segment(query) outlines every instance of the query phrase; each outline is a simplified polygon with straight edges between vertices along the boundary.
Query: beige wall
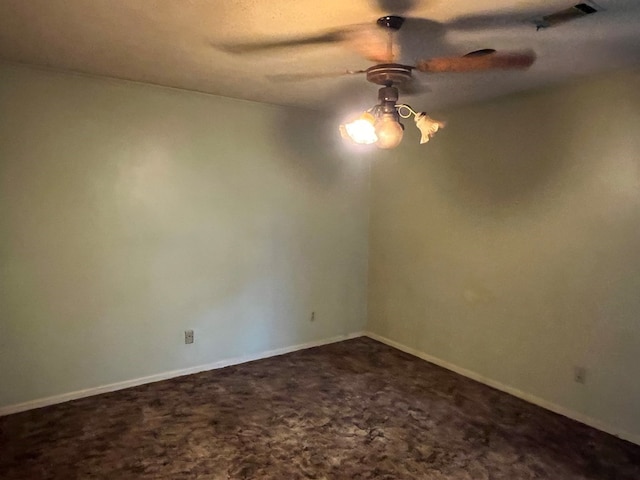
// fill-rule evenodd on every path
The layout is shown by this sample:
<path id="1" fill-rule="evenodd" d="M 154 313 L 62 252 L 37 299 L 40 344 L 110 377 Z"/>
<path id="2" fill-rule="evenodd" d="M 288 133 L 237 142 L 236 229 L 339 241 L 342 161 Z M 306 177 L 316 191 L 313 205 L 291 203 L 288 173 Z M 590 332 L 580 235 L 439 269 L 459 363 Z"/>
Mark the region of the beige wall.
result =
<path id="1" fill-rule="evenodd" d="M 128 83 L 1 65 L 0 80 L 0 407 L 362 330 L 366 314 L 368 160 L 332 148 L 328 124 L 309 112 Z M 417 146 L 417 134 L 409 127 L 401 148 L 378 155 L 372 177 L 368 329 L 378 335 L 632 435 L 640 435 L 640 388 L 636 366 L 640 360 L 640 105 L 637 73 L 627 73 L 508 98 L 445 113 L 449 125 L 426 146 Z M 587 384 L 573 383 L 574 364 L 587 368 Z M 197 343 L 185 347 L 182 331 L 193 327 Z M 308 321 L 313 309 L 318 320 Z"/>
<path id="2" fill-rule="evenodd" d="M 135 84 L 0 65 L 0 407 L 22 402 L 331 337 L 363 329 L 366 313 L 368 178 L 366 162 L 334 151 L 324 134 L 325 122 L 309 112 Z M 195 345 L 184 345 L 183 330 L 195 329 Z M 316 311 L 316 321 L 310 322 L 310 311 Z"/>
<path id="3" fill-rule="evenodd" d="M 640 439 L 640 90 L 640 74 L 622 73 L 455 110 L 443 115 L 449 125 L 426 146 L 415 145 L 417 136 L 410 131 L 401 148 L 381 157 L 372 171 L 369 290 L 369 329 L 377 334 L 495 382 L 520 391 Z M 586 385 L 573 382 L 574 365 L 587 368 Z"/>

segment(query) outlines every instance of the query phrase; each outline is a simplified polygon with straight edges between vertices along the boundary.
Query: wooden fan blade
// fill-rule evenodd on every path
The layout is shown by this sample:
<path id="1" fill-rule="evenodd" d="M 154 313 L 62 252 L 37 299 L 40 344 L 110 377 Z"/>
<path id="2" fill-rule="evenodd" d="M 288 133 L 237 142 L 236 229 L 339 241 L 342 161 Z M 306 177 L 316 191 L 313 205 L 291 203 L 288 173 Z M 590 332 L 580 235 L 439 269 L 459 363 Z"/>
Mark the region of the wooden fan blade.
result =
<path id="1" fill-rule="evenodd" d="M 537 55 L 531 50 L 516 52 L 506 52 L 502 53 L 498 52 L 484 55 L 457 57 L 442 57 L 418 61 L 416 65 L 416 69 L 422 72 L 435 73 L 460 73 L 501 69 L 525 69 L 529 67 L 534 63 Z"/>
<path id="2" fill-rule="evenodd" d="M 339 72 L 328 72 L 306 73 L 283 74 L 267 75 L 266 78 L 275 82 L 289 82 L 304 81 L 323 78 L 334 78 L 348 75 L 352 75 L 366 73 L 366 70 L 346 70 Z"/>

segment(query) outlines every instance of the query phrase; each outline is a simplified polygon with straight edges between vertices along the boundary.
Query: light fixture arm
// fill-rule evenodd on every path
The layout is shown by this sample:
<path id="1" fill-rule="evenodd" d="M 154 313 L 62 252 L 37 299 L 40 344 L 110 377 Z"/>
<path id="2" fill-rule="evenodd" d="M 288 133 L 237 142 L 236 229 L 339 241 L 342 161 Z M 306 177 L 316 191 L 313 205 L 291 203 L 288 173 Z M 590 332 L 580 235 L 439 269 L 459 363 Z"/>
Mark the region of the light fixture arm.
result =
<path id="1" fill-rule="evenodd" d="M 430 117 L 424 112 L 417 112 L 408 105 L 404 104 L 396 104 L 395 107 L 400 118 L 406 119 L 413 116 L 416 126 L 421 131 L 421 138 L 420 143 L 422 144 L 426 143 L 442 128 L 446 125 L 445 122 L 435 120 Z"/>
<path id="2" fill-rule="evenodd" d="M 415 111 L 408 105 L 404 104 L 396 104 L 395 107 L 397 111 L 399 116 L 404 119 L 410 118 L 412 116 L 416 117 L 415 116 L 419 113 Z M 407 112 L 403 113 L 406 109 Z"/>

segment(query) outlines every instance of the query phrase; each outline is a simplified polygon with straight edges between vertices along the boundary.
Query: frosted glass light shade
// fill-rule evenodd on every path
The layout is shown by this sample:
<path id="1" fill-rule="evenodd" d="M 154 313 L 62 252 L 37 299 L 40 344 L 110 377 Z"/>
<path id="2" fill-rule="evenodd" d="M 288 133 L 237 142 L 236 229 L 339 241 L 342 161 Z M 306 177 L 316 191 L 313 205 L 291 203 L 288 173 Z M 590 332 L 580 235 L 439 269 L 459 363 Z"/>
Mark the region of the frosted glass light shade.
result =
<path id="1" fill-rule="evenodd" d="M 343 136 L 350 139 L 357 144 L 372 144 L 378 142 L 378 137 L 374 126 L 375 118 L 370 113 L 365 113 L 353 121 L 340 126 L 340 130 Z"/>
<path id="2" fill-rule="evenodd" d="M 402 140 L 404 128 L 397 120 L 395 115 L 387 113 L 385 113 L 377 120 L 375 127 L 375 132 L 378 138 L 376 146 L 383 149 L 391 149 L 397 147 Z"/>

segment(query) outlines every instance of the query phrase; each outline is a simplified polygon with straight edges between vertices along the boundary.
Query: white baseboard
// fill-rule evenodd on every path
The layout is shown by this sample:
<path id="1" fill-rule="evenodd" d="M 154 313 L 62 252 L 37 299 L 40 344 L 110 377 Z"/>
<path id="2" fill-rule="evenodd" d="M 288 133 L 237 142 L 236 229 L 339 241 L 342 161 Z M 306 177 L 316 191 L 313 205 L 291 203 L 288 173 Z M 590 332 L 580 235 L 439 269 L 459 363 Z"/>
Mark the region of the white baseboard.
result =
<path id="1" fill-rule="evenodd" d="M 631 442 L 640 446 L 640 435 L 627 432 L 598 420 L 579 413 L 486 377 L 470 370 L 458 366 L 446 361 L 409 347 L 372 332 L 365 331 L 341 335 L 325 339 L 223 360 L 207 364 L 176 370 L 91 388 L 43 398 L 17 404 L 0 407 L 0 417 L 29 410 L 78 399 L 178 377 L 239 364 L 289 353 L 359 337 L 366 336 L 409 354 L 526 401 L 594 428 Z"/>
<path id="2" fill-rule="evenodd" d="M 372 332 L 365 331 L 363 335 L 392 347 L 466 377 L 531 403 L 599 430 L 610 434 L 638 445 L 640 445 L 640 435 L 625 431 L 596 419 L 587 416 L 528 393 L 489 378 L 470 370 L 458 366 L 446 361 L 409 347 Z"/>
<path id="3" fill-rule="evenodd" d="M 176 370 L 91 388 L 76 391 L 29 401 L 22 403 L 0 407 L 0 416 L 4 416 L 82 398 L 124 389 L 145 384 L 161 381 L 173 378 L 216 369 L 289 353 L 296 351 L 338 342 L 363 336 L 364 332 L 355 332 L 329 338 L 281 348 L 223 360 L 207 364 Z"/>

